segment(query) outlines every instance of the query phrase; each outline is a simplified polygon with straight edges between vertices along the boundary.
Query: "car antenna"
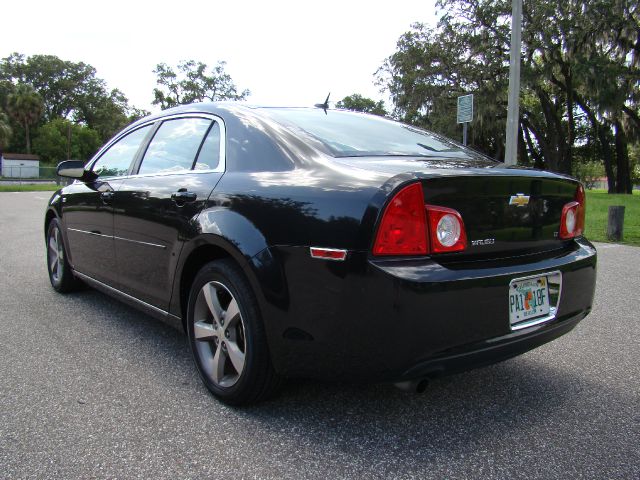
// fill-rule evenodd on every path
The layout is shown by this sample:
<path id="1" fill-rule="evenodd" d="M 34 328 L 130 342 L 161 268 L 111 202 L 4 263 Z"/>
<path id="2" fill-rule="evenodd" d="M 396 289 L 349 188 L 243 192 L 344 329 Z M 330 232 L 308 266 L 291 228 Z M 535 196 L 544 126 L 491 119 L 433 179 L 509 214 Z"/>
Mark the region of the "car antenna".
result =
<path id="1" fill-rule="evenodd" d="M 313 105 L 317 108 L 320 108 L 324 110 L 325 116 L 327 113 L 328 108 L 329 110 L 329 103 L 330 91 L 324 102 L 324 103 Z"/>

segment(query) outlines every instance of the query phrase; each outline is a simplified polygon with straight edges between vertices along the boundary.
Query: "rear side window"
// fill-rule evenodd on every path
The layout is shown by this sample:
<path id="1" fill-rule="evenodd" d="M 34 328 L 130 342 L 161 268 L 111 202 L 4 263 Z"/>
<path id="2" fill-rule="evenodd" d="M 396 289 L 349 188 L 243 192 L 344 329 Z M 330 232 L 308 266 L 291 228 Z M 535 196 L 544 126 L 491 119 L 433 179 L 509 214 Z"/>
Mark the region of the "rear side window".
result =
<path id="1" fill-rule="evenodd" d="M 195 170 L 212 170 L 218 167 L 220 160 L 220 128 L 217 122 L 215 122 L 210 129 L 199 153 L 195 166 Z"/>
<path id="2" fill-rule="evenodd" d="M 184 118 L 164 121 L 153 137 L 145 154 L 138 173 L 143 174 L 177 172 L 191 169 L 206 132 L 211 124 L 210 120 L 199 118 Z"/>
<path id="3" fill-rule="evenodd" d="M 105 177 L 122 176 L 127 175 L 132 161 L 145 137 L 150 131 L 151 125 L 147 125 L 132 132 L 119 140 L 108 149 L 97 161 L 93 167 L 93 172 L 100 177 Z"/>

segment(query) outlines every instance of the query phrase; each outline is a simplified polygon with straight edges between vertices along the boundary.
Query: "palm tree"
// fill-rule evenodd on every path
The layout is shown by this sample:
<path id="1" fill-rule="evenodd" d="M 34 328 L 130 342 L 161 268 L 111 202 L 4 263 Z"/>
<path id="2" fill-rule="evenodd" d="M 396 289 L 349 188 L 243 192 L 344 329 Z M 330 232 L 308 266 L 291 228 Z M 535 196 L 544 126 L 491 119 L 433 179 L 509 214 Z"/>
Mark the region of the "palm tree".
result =
<path id="1" fill-rule="evenodd" d="M 0 156 L 10 141 L 12 136 L 12 130 L 10 125 L 8 116 L 4 112 L 0 111 Z"/>
<path id="2" fill-rule="evenodd" d="M 26 138 L 26 145 L 27 153 L 31 153 L 31 149 L 30 132 L 29 127 L 37 122 L 40 118 L 43 112 L 44 105 L 41 97 L 33 88 L 28 85 L 22 84 L 16 87 L 13 93 L 10 94 L 7 99 L 7 109 L 12 117 L 17 121 L 25 128 Z"/>

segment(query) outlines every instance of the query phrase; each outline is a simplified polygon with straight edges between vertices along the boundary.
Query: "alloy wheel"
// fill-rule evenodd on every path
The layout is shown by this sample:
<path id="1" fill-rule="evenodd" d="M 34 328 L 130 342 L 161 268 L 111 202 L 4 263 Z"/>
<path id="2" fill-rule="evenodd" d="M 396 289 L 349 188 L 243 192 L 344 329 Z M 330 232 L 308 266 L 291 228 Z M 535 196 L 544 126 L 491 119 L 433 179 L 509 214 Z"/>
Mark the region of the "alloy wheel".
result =
<path id="1" fill-rule="evenodd" d="M 236 384 L 240 378 L 245 367 L 246 359 L 246 341 L 244 324 L 237 300 L 226 286 L 216 281 L 212 281 L 205 284 L 198 294 L 194 307 L 194 335 L 196 350 L 202 368 L 209 378 L 219 387 L 227 388 Z"/>
<path id="2" fill-rule="evenodd" d="M 60 230 L 57 228 L 53 228 L 48 242 L 49 258 L 49 269 L 54 282 L 60 282 L 63 274 L 64 256 L 64 251 L 62 242 L 60 236 Z"/>

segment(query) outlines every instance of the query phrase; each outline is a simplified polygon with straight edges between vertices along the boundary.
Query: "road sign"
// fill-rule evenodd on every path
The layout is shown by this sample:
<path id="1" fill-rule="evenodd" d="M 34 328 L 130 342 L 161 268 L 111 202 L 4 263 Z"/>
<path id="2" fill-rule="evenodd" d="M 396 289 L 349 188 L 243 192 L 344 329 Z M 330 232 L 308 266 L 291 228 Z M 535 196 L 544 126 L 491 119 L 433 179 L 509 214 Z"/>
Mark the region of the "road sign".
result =
<path id="1" fill-rule="evenodd" d="M 462 96 L 457 98 L 457 123 L 468 123 L 472 121 L 473 117 L 473 94 Z"/>

